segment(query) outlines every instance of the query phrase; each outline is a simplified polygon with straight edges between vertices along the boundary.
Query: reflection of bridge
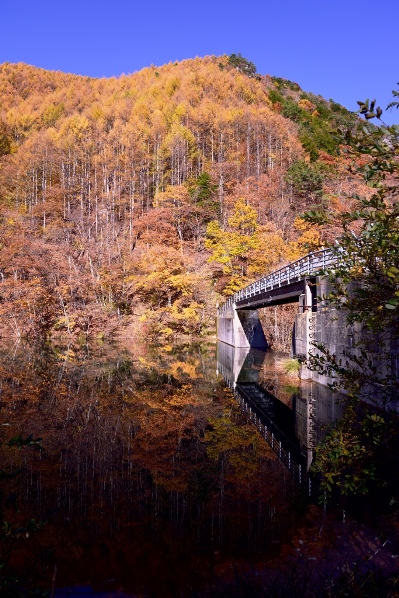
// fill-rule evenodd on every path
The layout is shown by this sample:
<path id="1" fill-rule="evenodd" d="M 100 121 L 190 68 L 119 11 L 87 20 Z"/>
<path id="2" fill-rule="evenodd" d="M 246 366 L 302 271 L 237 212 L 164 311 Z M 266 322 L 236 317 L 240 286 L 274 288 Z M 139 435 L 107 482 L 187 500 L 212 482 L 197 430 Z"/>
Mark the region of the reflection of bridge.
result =
<path id="1" fill-rule="evenodd" d="M 310 464 L 310 451 L 306 454 L 302 452 L 297 438 L 293 436 L 295 425 L 295 413 L 284 404 L 269 393 L 258 384 L 238 384 L 234 391 L 235 396 L 244 412 L 255 425 L 273 450 L 288 468 L 298 483 L 307 485 L 310 491 L 309 481 L 305 476 Z"/>
<path id="2" fill-rule="evenodd" d="M 265 358 L 266 353 L 260 350 L 244 348 L 235 348 L 219 341 L 217 362 L 219 372 L 232 390 L 243 411 L 254 424 L 273 450 L 285 464 L 297 482 L 311 495 L 312 489 L 307 472 L 312 460 L 313 448 L 316 442 L 322 438 L 324 427 L 341 415 L 342 404 L 337 401 L 337 396 L 324 386 L 308 382 L 302 389 L 300 394 L 294 396 L 292 409 L 272 395 L 258 384 L 259 372 Z"/>
<path id="3" fill-rule="evenodd" d="M 339 363 L 345 364 L 348 360 L 362 359 L 361 343 L 368 338 L 368 331 L 362 328 L 360 323 L 348 324 L 344 309 L 336 310 L 325 300 L 334 290 L 325 272 L 337 263 L 339 257 L 332 251 L 327 249 L 313 253 L 258 280 L 236 293 L 218 308 L 217 318 L 218 357 L 219 367 L 229 385 L 233 388 L 237 400 L 301 485 L 310 481 L 305 474 L 311 462 L 314 442 L 322 438 L 322 427 L 338 417 L 342 408 L 342 402 L 335 414 L 336 396 L 325 387 L 332 380 L 323 374 L 307 369 L 306 362 L 301 365 L 300 378 L 321 383 L 309 385 L 305 393 L 293 399 L 293 411 L 259 386 L 253 371 L 248 380 L 248 369 L 249 349 L 267 349 L 267 341 L 258 314 L 258 309 L 281 304 L 298 302 L 298 312 L 295 317 L 292 339 L 292 354 L 304 361 L 312 354 L 318 354 L 320 344 Z M 380 377 L 397 375 L 398 351 L 398 340 L 388 333 L 384 339 L 382 335 L 375 338 L 367 355 L 370 372 L 379 372 Z M 372 399 L 374 405 L 381 395 L 380 385 L 369 382 L 361 390 L 361 398 L 366 401 Z M 349 293 L 353 292 L 354 285 L 350 283 L 347 288 Z M 398 410 L 397 401 L 388 405 Z M 323 398 L 323 392 L 328 392 L 331 398 Z"/>

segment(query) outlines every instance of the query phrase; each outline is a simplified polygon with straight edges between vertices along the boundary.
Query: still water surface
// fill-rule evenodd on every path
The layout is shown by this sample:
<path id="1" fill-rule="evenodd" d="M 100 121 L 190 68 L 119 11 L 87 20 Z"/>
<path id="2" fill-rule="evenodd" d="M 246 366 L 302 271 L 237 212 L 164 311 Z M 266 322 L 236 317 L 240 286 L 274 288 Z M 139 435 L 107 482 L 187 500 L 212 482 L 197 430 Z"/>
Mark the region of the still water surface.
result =
<path id="1" fill-rule="evenodd" d="M 60 598 L 90 591 L 116 596 L 118 591 L 128 596 L 189 596 L 209 585 L 215 577 L 227 576 L 238 566 L 254 566 L 274 556 L 300 523 L 301 493 L 293 477 L 237 403 L 227 385 L 234 386 L 239 376 L 276 384 L 266 371 L 274 368 L 269 353 L 264 366 L 264 356 L 234 356 L 213 345 L 153 349 L 139 346 L 133 353 L 116 346 L 70 347 L 32 347 L 21 345 L 1 347 L 0 383 L 1 387 L 2 469 L 19 474 L 2 482 L 5 521 L 24 532 L 3 536 L 2 555 L 10 572 L 25 580 L 26 587 L 45 588 Z M 19 435 L 41 438 L 41 448 L 9 449 L 4 442 Z M 301 447 L 309 443 L 306 411 L 297 408 L 297 428 L 302 430 Z M 289 389 L 283 398 L 289 406 Z"/>

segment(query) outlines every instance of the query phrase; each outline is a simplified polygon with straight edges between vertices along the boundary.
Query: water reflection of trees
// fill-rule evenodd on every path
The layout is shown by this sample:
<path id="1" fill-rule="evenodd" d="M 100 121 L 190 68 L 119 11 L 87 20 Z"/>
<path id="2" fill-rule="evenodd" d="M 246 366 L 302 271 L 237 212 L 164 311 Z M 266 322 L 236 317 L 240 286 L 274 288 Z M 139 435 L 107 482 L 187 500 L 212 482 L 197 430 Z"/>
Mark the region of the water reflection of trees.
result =
<path id="1" fill-rule="evenodd" d="M 31 433 L 42 438 L 43 452 L 2 451 L 10 467 L 23 469 L 23 474 L 9 482 L 8 490 L 18 498 L 18 514 L 8 509 L 7 516 L 16 522 L 24 517 L 48 521 L 43 530 L 16 552 L 9 563 L 49 585 L 54 563 L 58 565 L 58 584 L 66 585 L 76 581 L 83 583 L 114 578 L 127 589 L 152 588 L 172 589 L 206 579 L 212 572 L 216 550 L 222 560 L 268 553 L 272 540 L 279 540 L 293 523 L 290 500 L 295 491 L 291 478 L 263 440 L 239 412 L 229 393 L 215 377 L 215 357 L 213 347 L 173 350 L 161 354 L 148 349 L 133 355 L 114 347 L 78 348 L 46 346 L 34 349 L 20 346 L 13 352 L 8 348 L 1 348 L 2 422 L 7 422 L 6 435 Z"/>

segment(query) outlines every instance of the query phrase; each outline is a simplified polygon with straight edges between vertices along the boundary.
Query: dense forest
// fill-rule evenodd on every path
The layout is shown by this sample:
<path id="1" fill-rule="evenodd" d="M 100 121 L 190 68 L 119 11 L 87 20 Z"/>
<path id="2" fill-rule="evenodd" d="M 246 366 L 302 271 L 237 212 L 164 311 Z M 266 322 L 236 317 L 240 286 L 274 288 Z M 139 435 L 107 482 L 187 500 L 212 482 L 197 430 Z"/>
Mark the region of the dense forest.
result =
<path id="1" fill-rule="evenodd" d="M 334 130 L 357 128 L 358 118 L 337 103 L 302 91 L 298 84 L 280 78 L 257 75 L 255 66 L 241 55 L 199 58 L 150 68 L 116 78 L 98 79 L 48 71 L 23 64 L 4 63 L 0 68 L 0 333 L 4 336 L 51 336 L 63 334 L 84 338 L 128 334 L 168 338 L 177 334 L 208 334 L 213 332 L 215 303 L 252 280 L 336 238 L 338 225 L 312 227 L 300 217 L 304 210 L 322 208 L 332 215 L 346 210 L 352 194 L 365 189 L 339 148 Z"/>

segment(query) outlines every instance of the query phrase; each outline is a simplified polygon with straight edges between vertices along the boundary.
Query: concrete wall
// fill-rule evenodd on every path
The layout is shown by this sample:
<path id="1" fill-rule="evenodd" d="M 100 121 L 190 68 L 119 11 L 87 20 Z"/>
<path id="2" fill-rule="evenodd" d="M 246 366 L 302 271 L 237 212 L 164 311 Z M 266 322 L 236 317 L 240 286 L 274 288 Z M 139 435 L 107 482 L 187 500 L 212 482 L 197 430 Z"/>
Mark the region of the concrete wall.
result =
<path id="1" fill-rule="evenodd" d="M 345 351 L 354 352 L 353 345 L 359 340 L 360 328 L 347 325 L 345 312 L 341 310 L 331 309 L 321 299 L 318 303 L 317 312 L 308 310 L 298 314 L 295 320 L 294 351 L 296 355 L 308 357 L 310 352 L 314 354 L 319 353 L 313 344 L 318 343 L 323 344 L 331 354 L 335 354 L 338 360 L 342 359 L 345 363 Z M 300 375 L 301 379 L 310 379 L 324 385 L 333 382 L 330 378 L 322 374 L 310 370 L 302 363 Z M 327 278 L 317 277 L 317 293 L 319 297 L 327 296 L 333 290 Z"/>
<path id="2" fill-rule="evenodd" d="M 235 304 L 231 304 L 217 319 L 217 339 L 234 347 L 259 348 L 267 349 L 267 343 L 259 318 L 257 310 L 243 310 L 237 311 Z"/>
<path id="3" fill-rule="evenodd" d="M 365 369 L 367 366 L 357 345 L 362 342 L 368 348 L 367 359 L 370 365 L 369 374 L 370 379 L 373 379 L 373 373 L 371 368 L 375 367 L 379 380 L 385 376 L 389 377 L 397 371 L 399 360 L 399 339 L 392 339 L 387 333 L 378 335 L 368 332 L 358 323 L 351 325 L 347 323 L 345 309 L 339 310 L 333 309 L 320 299 L 316 312 L 305 311 L 296 315 L 294 341 L 294 354 L 308 356 L 310 351 L 314 356 L 319 352 L 313 343 L 323 344 L 326 349 L 344 366 L 348 363 L 354 365 L 349 356 L 361 358 L 363 372 L 367 373 Z M 302 363 L 300 374 L 301 379 L 309 379 L 324 385 L 332 384 L 333 380 L 324 374 L 309 370 Z M 380 402 L 383 397 L 377 385 L 363 384 L 361 397 L 365 401 Z M 319 297 L 328 296 L 333 289 L 327 278 L 317 278 L 317 293 Z M 391 406 L 396 408 L 396 403 Z"/>
<path id="4" fill-rule="evenodd" d="M 297 315 L 295 321 L 295 336 L 294 340 L 295 354 L 301 356 L 308 357 L 310 353 L 317 355 L 318 351 L 313 343 L 323 344 L 330 354 L 335 354 L 336 358 L 344 363 L 346 360 L 345 352 L 350 351 L 353 355 L 357 352 L 354 348 L 354 344 L 360 339 L 360 331 L 358 326 L 348 326 L 344 311 L 323 308 L 319 311 L 315 312 L 307 312 Z M 311 379 L 325 385 L 331 382 L 329 378 L 322 374 L 308 370 L 302 363 L 300 375 L 301 379 Z"/>

